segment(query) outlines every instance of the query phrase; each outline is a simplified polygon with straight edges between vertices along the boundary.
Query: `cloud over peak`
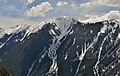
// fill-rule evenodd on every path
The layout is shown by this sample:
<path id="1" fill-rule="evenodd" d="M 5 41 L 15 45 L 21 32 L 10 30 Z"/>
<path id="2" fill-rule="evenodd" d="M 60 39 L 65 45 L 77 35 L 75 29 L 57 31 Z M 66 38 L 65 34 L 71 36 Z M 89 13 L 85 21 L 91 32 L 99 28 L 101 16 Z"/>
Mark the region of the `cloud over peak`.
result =
<path id="1" fill-rule="evenodd" d="M 46 13 L 53 9 L 53 8 L 49 2 L 42 2 L 42 3 L 36 6 L 34 6 L 25 12 L 26 15 L 30 17 L 42 16 L 43 18 L 46 14 Z"/>
<path id="2" fill-rule="evenodd" d="M 116 10 L 114 10 L 110 11 L 110 12 L 100 16 L 101 15 L 88 15 L 86 16 L 90 18 L 89 19 L 82 21 L 85 22 L 93 22 L 94 23 L 95 22 L 102 21 L 106 20 L 115 19 L 119 21 L 120 21 L 120 11 Z"/>

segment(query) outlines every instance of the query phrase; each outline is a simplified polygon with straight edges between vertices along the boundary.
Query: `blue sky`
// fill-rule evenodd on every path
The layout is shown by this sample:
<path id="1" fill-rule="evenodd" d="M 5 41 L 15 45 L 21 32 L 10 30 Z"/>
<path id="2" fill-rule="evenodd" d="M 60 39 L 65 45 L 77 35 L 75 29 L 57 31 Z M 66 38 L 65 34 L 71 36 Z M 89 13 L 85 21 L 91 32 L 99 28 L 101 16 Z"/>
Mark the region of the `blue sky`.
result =
<path id="1" fill-rule="evenodd" d="M 60 16 L 72 16 L 76 17 L 81 20 L 83 20 L 92 17 L 101 16 L 105 14 L 110 12 L 111 11 L 118 11 L 118 15 L 120 12 L 120 0 L 0 0 L 0 25 L 5 25 L 10 26 L 8 25 L 25 24 L 36 24 L 43 20 Z"/>

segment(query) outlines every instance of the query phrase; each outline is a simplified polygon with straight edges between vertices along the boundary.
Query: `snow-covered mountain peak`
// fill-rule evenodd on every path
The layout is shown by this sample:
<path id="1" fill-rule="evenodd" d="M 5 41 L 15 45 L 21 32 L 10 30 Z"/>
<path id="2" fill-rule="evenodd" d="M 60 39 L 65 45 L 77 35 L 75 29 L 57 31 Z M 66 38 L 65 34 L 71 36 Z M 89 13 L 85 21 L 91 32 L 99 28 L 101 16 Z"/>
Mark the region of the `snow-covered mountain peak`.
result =
<path id="1" fill-rule="evenodd" d="M 1 33 L 4 29 L 5 28 L 0 27 L 0 31 Z"/>
<path id="2" fill-rule="evenodd" d="M 70 26 L 76 24 L 78 22 L 80 22 L 77 18 L 68 16 L 61 16 L 56 18 L 43 21 L 36 25 L 18 25 L 11 27 L 9 27 L 1 29 L 0 30 L 1 31 L 3 32 L 0 32 L 0 38 L 4 36 L 6 34 L 11 35 L 9 34 L 16 33 L 17 33 L 24 30 L 26 31 L 24 36 L 22 40 L 27 36 L 28 36 L 33 33 L 37 32 L 42 29 L 43 26 L 49 24 L 54 24 L 58 27 L 55 28 L 58 28 L 62 30 L 62 31 L 66 31 Z M 115 23 L 115 27 L 119 24 L 120 24 L 116 19 L 110 19 L 112 20 L 107 20 L 103 21 L 103 24 L 107 24 L 107 25 L 111 23 Z"/>
<path id="3" fill-rule="evenodd" d="M 4 34 L 5 29 L 1 27 L 0 28 L 0 39 Z"/>
<path id="4" fill-rule="evenodd" d="M 118 11 L 110 11 L 109 13 L 102 15 L 98 15 L 94 17 L 94 15 L 92 16 L 90 15 L 88 19 L 81 21 L 87 23 L 89 22 L 90 23 L 94 23 L 102 21 L 114 19 L 118 21 L 120 21 L 120 12 Z"/>
<path id="5" fill-rule="evenodd" d="M 68 16 L 60 16 L 55 19 L 56 20 L 63 21 L 61 20 L 68 21 L 66 20 L 71 21 L 73 20 L 78 21 L 78 19 L 74 17 Z"/>
<path id="6" fill-rule="evenodd" d="M 64 27 L 68 27 L 72 24 L 76 24 L 78 21 L 76 18 L 67 16 L 61 16 L 56 18 L 43 21 L 36 25 L 32 25 L 26 30 L 26 34 L 27 36 L 31 34 L 32 33 L 34 33 L 42 29 L 43 26 L 49 23 L 52 24 L 56 24 L 59 28 L 64 29 L 66 28 Z"/>
<path id="7" fill-rule="evenodd" d="M 0 38 L 2 38 L 5 34 L 9 35 L 15 33 L 17 33 L 21 31 L 26 30 L 29 28 L 29 25 L 16 25 L 12 27 L 2 27 L 1 25 L 0 30 Z"/>
<path id="8" fill-rule="evenodd" d="M 43 21 L 36 25 L 26 25 L 28 24 L 24 25 L 17 25 L 12 27 L 8 27 L 4 28 L 5 29 L 0 31 L 2 31 L 1 34 L 0 32 L 1 36 L 0 38 L 6 34 L 10 35 L 8 34 L 10 34 L 19 32 L 23 30 L 26 30 L 26 34 L 24 35 L 28 35 L 27 36 L 31 34 L 32 33 L 34 33 L 42 29 L 43 26 L 49 23 L 51 24 L 55 24 L 59 26 L 60 28 L 64 28 L 64 26 L 68 25 L 68 26 L 72 23 L 73 24 L 77 22 L 78 20 L 76 18 L 67 16 L 61 16 L 56 18 Z"/>

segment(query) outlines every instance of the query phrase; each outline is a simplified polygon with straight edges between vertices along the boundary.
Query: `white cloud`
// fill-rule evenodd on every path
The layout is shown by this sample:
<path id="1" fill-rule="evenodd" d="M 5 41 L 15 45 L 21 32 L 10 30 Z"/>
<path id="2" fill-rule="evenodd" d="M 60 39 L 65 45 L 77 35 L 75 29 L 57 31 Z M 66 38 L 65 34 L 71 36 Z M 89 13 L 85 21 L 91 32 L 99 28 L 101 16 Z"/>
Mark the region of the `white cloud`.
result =
<path id="1" fill-rule="evenodd" d="M 28 3 L 32 3 L 36 0 L 27 0 Z"/>
<path id="2" fill-rule="evenodd" d="M 105 2 L 101 2 L 104 3 L 104 5 L 106 5 L 106 6 L 114 6 L 114 7 L 120 6 L 120 0 L 105 0 Z M 103 0 L 104 1 L 104 0 Z"/>
<path id="3" fill-rule="evenodd" d="M 56 5 L 56 6 L 61 7 L 67 6 L 69 4 L 66 2 L 58 2 Z"/>
<path id="4" fill-rule="evenodd" d="M 102 21 L 106 20 L 115 19 L 119 21 L 120 21 L 120 11 L 114 10 L 110 11 L 110 12 L 100 16 L 101 15 L 87 15 L 85 16 L 90 18 L 83 21 L 84 22 L 93 22 L 94 23 L 95 22 Z"/>
<path id="5" fill-rule="evenodd" d="M 115 7 L 120 6 L 120 0 L 90 0 L 92 1 L 81 4 L 80 5 L 81 8 L 86 8 L 98 6 L 110 6 Z"/>
<path id="6" fill-rule="evenodd" d="M 73 2 L 68 2 L 70 3 L 61 1 L 59 2 L 55 5 L 59 8 L 65 8 L 63 7 L 70 9 L 68 8 L 76 9 L 80 7 L 78 6 L 77 5 L 77 4 Z"/>
<path id="7" fill-rule="evenodd" d="M 94 2 L 88 2 L 86 3 L 80 4 L 81 9 L 82 8 L 87 8 L 92 7 L 97 4 L 94 4 Z"/>
<path id="8" fill-rule="evenodd" d="M 53 8 L 50 3 L 46 2 L 42 2 L 40 5 L 34 6 L 25 12 L 26 15 L 30 17 L 35 16 L 43 16 L 43 18 L 46 14 L 48 12 L 53 9 Z"/>
<path id="9" fill-rule="evenodd" d="M 20 0 L 27 5 L 32 3 L 36 0 Z"/>
<path id="10" fill-rule="evenodd" d="M 76 9 L 79 7 L 74 3 L 73 2 L 70 6 L 71 8 Z"/>

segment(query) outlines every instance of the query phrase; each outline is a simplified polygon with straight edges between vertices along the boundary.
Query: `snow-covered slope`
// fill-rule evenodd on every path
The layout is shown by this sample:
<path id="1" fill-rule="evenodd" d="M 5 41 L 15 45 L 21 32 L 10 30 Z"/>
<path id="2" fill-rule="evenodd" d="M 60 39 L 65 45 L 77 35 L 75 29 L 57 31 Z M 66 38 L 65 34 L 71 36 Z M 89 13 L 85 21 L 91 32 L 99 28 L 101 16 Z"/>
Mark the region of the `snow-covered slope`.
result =
<path id="1" fill-rule="evenodd" d="M 78 20 L 75 18 L 67 16 L 62 16 L 55 19 L 52 19 L 40 22 L 39 24 L 35 25 L 30 25 L 32 26 L 28 25 L 17 25 L 12 27 L 2 28 L 0 30 L 2 31 L 1 34 L 1 38 L 4 34 L 8 34 L 8 35 L 13 33 L 18 32 L 25 30 L 26 32 L 25 36 L 26 34 L 27 36 L 31 34 L 32 33 L 34 33 L 42 29 L 43 26 L 49 23 L 51 24 L 55 24 L 59 25 L 60 28 L 64 30 L 65 25 L 66 26 L 69 26 L 71 22 L 72 24 L 73 20 L 77 22 Z M 2 30 L 3 29 L 5 30 Z"/>
<path id="2" fill-rule="evenodd" d="M 110 11 L 109 13 L 99 16 L 94 16 L 96 17 L 92 16 L 94 17 L 90 16 L 90 18 L 87 19 L 80 22 L 88 23 L 86 22 L 93 23 L 94 23 L 102 21 L 114 19 L 120 22 L 120 12 L 118 11 Z M 89 15 L 87 16 L 89 17 Z"/>

